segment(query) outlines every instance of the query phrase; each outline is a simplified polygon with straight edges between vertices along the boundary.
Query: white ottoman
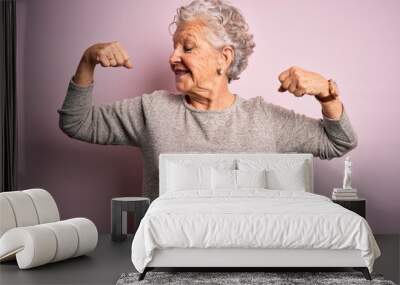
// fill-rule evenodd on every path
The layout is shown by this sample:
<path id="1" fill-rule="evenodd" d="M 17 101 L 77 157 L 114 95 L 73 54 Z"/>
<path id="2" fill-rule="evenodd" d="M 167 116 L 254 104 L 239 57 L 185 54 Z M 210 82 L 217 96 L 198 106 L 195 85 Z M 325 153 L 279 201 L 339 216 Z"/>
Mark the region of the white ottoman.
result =
<path id="1" fill-rule="evenodd" d="M 20 269 L 26 269 L 42 265 L 48 263 L 55 262 L 85 254 L 95 249 L 98 239 L 98 233 L 96 227 L 93 222 L 85 218 L 76 218 L 60 221 L 58 209 L 54 200 L 48 192 L 42 189 L 28 189 L 30 190 L 5 192 L 0 193 L 0 262 L 16 258 L 18 265 Z"/>

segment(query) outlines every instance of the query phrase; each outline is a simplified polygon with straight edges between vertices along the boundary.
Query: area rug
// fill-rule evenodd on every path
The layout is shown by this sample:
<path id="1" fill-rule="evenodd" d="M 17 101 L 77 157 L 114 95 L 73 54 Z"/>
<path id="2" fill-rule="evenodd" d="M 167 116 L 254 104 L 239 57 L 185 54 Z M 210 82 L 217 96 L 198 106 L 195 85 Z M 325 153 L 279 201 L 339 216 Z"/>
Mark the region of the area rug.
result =
<path id="1" fill-rule="evenodd" d="M 146 274 L 145 279 L 138 281 L 139 273 L 123 273 L 115 285 L 153 284 L 161 285 L 166 284 L 174 285 L 201 284 L 244 285 L 250 284 L 283 285 L 314 284 L 341 285 L 375 284 L 384 285 L 396 285 L 394 282 L 384 279 L 381 274 L 371 274 L 372 281 L 366 280 L 361 272 L 163 272 L 151 271 Z"/>

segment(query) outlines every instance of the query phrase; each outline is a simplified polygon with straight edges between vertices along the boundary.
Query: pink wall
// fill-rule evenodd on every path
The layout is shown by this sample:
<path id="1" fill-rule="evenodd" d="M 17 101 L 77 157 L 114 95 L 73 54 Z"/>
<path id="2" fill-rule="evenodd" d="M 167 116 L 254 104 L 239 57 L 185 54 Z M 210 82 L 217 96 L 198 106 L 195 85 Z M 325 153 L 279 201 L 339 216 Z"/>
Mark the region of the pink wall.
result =
<path id="1" fill-rule="evenodd" d="M 174 76 L 170 71 L 167 60 L 173 46 L 167 28 L 178 6 L 189 1 L 124 0 L 116 1 L 82 0 L 57 1 L 47 0 L 18 0 L 18 50 L 19 160 L 19 189 L 42 187 L 51 192 L 57 201 L 63 218 L 82 216 L 92 219 L 101 231 L 110 231 L 110 199 L 115 196 L 137 195 L 141 192 L 142 159 L 140 149 L 122 146 L 108 146 L 94 145 L 70 139 L 59 130 L 56 109 L 60 107 L 66 93 L 68 81 L 74 73 L 83 50 L 92 43 L 118 40 L 123 43 L 134 62 L 134 70 L 97 68 L 94 91 L 96 104 L 106 104 L 124 98 L 137 96 L 156 89 L 174 90 Z M 254 1 L 232 1 L 242 10 L 255 36 L 256 48 L 248 68 L 242 75 L 240 80 L 232 84 L 231 90 L 246 98 L 262 95 L 266 100 L 315 117 L 320 117 L 320 105 L 311 97 L 299 99 L 286 93 L 278 93 L 278 74 L 293 64 L 335 79 L 341 88 L 343 101 L 359 137 L 359 146 L 352 151 L 354 184 L 367 199 L 367 218 L 375 233 L 400 233 L 400 150 L 399 119 L 395 116 L 400 104 L 398 81 L 400 61 L 400 0 L 375 1 L 371 0 L 333 1 L 304 0 L 300 1 Z M 329 161 L 315 160 L 316 192 L 329 196 L 332 187 L 341 186 L 343 157 Z"/>

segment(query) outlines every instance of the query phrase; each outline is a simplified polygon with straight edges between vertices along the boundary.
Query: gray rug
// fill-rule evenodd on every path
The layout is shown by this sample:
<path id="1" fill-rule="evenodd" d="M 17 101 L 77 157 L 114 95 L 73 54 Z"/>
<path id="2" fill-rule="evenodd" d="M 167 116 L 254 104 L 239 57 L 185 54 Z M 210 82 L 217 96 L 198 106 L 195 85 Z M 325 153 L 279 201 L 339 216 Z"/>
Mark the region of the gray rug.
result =
<path id="1" fill-rule="evenodd" d="M 115 285 L 151 284 L 155 284 L 159 285 L 168 284 L 174 285 L 199 284 L 211 284 L 215 285 L 219 284 L 228 285 L 241 284 L 239 285 L 252 284 L 282 285 L 307 284 L 326 284 L 330 285 L 363 284 L 395 285 L 393 281 L 385 280 L 381 274 L 371 274 L 373 280 L 369 281 L 365 279 L 361 272 L 163 272 L 151 271 L 146 274 L 145 279 L 138 281 L 139 273 L 123 273 Z"/>

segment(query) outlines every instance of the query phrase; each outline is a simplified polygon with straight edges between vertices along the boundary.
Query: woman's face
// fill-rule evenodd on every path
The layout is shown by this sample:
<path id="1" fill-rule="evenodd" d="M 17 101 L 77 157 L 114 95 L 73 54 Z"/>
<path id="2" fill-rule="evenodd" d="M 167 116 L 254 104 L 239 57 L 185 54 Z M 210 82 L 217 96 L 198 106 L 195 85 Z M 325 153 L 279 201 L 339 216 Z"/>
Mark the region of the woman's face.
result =
<path id="1" fill-rule="evenodd" d="M 212 90 L 216 83 L 222 77 L 217 75 L 219 52 L 214 47 L 210 45 L 206 38 L 206 34 L 208 30 L 203 22 L 199 20 L 181 23 L 178 27 L 173 38 L 174 49 L 168 60 L 175 75 L 176 83 L 176 89 L 185 93 L 200 93 L 206 91 L 203 89 Z"/>

